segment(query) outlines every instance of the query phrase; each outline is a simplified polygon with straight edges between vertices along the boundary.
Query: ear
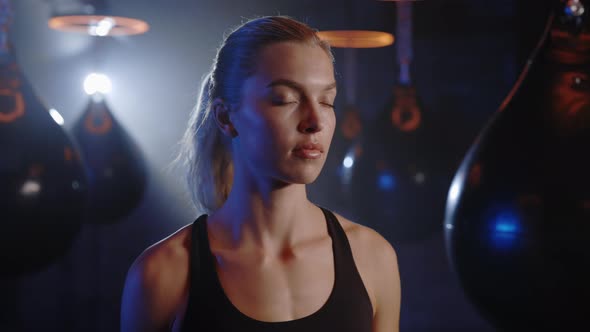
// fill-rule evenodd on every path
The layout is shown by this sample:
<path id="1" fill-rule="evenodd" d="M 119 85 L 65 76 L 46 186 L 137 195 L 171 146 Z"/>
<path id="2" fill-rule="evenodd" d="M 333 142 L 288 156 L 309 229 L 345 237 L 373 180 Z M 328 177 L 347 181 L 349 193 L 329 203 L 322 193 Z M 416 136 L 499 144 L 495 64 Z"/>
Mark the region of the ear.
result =
<path id="1" fill-rule="evenodd" d="M 227 136 L 231 138 L 236 137 L 238 134 L 230 118 L 230 106 L 226 102 L 219 98 L 216 98 L 212 103 L 211 108 L 214 118 L 219 129 Z"/>

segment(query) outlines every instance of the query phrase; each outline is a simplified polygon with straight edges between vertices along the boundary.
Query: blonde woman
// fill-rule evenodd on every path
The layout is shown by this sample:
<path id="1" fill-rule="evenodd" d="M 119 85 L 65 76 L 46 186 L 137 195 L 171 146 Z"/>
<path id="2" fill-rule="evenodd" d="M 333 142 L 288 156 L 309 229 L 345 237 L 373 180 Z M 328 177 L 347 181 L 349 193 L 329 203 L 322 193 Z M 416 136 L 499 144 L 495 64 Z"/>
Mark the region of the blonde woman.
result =
<path id="1" fill-rule="evenodd" d="M 129 270 L 122 300 L 121 331 L 288 331 L 391 332 L 399 330 L 400 284 L 396 253 L 390 244 L 375 231 L 346 219 L 308 201 L 305 187 L 317 178 L 326 160 L 335 126 L 334 100 L 337 91 L 331 49 L 309 26 L 288 17 L 259 17 L 247 22 L 228 35 L 218 52 L 212 70 L 203 83 L 199 102 L 191 119 L 185 137 L 185 149 L 182 155 L 188 167 L 188 182 L 195 204 L 204 213 L 194 222 L 152 246 L 139 256 Z"/>

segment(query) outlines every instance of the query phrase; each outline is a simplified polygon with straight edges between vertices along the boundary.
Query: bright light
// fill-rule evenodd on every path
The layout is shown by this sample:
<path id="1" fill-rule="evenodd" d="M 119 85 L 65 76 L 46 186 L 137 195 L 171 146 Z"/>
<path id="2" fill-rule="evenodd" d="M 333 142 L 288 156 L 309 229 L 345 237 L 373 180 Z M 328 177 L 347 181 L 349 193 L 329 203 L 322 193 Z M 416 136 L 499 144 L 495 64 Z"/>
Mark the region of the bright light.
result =
<path id="1" fill-rule="evenodd" d="M 110 92 L 112 88 L 111 82 L 109 78 L 103 74 L 93 73 L 88 75 L 84 81 L 84 90 L 88 95 L 92 95 L 97 93 L 106 94 Z"/>
<path id="2" fill-rule="evenodd" d="M 567 15 L 574 16 L 581 16 L 584 14 L 585 10 L 584 5 L 579 1 L 581 0 L 569 0 L 566 5 L 565 12 Z"/>
<path id="3" fill-rule="evenodd" d="M 88 33 L 93 36 L 106 36 L 110 33 L 111 29 L 115 26 L 115 22 L 113 18 L 107 17 L 105 18 L 104 18 L 98 22 L 91 24 L 88 28 Z"/>
<path id="4" fill-rule="evenodd" d="M 461 187 L 460 181 L 456 180 L 452 182 L 452 184 L 449 191 L 448 198 L 449 202 L 454 205 L 456 202 L 458 198 L 460 193 Z"/>
<path id="5" fill-rule="evenodd" d="M 64 124 L 64 120 L 62 116 L 61 116 L 57 110 L 52 108 L 52 109 L 49 110 L 49 113 L 56 123 L 60 125 L 60 126 Z"/>
<path id="6" fill-rule="evenodd" d="M 39 182 L 32 180 L 27 180 L 22 186 L 20 190 L 21 195 L 26 196 L 35 196 L 39 194 L 41 190 L 41 186 Z"/>
<path id="7" fill-rule="evenodd" d="M 354 158 L 350 157 L 351 156 L 346 156 L 343 161 L 343 166 L 346 168 L 351 168 L 354 164 Z"/>

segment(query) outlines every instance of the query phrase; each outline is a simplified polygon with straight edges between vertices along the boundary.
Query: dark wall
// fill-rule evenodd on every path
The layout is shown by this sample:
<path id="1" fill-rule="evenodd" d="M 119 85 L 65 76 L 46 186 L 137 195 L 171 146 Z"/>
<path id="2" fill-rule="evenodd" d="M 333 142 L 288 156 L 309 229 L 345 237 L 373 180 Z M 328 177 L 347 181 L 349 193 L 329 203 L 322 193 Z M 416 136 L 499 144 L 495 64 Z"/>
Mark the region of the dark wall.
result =
<path id="1" fill-rule="evenodd" d="M 3 299 L 0 331 L 114 331 L 118 329 L 121 292 L 127 268 L 142 250 L 193 220 L 198 214 L 190 204 L 179 173 L 167 169 L 196 98 L 199 80 L 207 70 L 224 33 L 244 19 L 260 15 L 285 14 L 301 19 L 320 29 L 371 29 L 395 32 L 395 7 L 394 3 L 363 0 L 241 1 L 137 0 L 111 1 L 112 9 L 148 20 L 152 28 L 146 35 L 105 40 L 101 60 L 95 58 L 92 38 L 48 30 L 46 24 L 51 2 L 32 0 L 13 1 L 16 13 L 12 36 L 21 66 L 39 95 L 48 105 L 59 110 L 66 120 L 66 130 L 80 114 L 86 101 L 81 86 L 82 78 L 98 64 L 113 80 L 114 90 L 108 99 L 115 115 L 135 139 L 145 155 L 150 179 L 143 203 L 127 218 L 111 226 L 85 225 L 69 254 L 44 271 L 13 280 L 3 280 L 0 289 Z M 507 94 L 516 78 L 543 19 L 543 10 L 528 10 L 535 4 L 506 0 L 425 0 L 414 5 L 414 57 L 412 76 L 427 115 L 438 124 L 437 130 L 425 133 L 438 142 L 438 159 L 431 162 L 444 168 L 440 182 L 449 183 L 467 148 Z M 492 331 L 490 325 L 482 319 L 465 297 L 447 261 L 442 233 L 444 193 L 402 209 L 433 207 L 432 218 L 440 221 L 440 227 L 411 241 L 396 240 L 385 227 L 383 232 L 397 250 L 402 281 L 401 331 Z M 370 128 L 390 98 L 398 73 L 394 45 L 383 49 L 357 50 L 355 103 L 359 106 L 364 126 Z M 341 160 L 332 160 L 326 167 L 317 183 L 310 187 L 310 196 L 316 201 L 348 216 L 355 216 L 345 201 L 332 199 L 339 189 L 336 167 Z M 348 50 L 335 49 L 339 86 L 345 86 L 344 63 Z M 336 103 L 339 116 L 345 105 L 347 90 L 341 89 Z M 373 227 L 375 221 L 359 218 L 354 220 Z M 416 153 L 429 153 L 429 147 Z"/>

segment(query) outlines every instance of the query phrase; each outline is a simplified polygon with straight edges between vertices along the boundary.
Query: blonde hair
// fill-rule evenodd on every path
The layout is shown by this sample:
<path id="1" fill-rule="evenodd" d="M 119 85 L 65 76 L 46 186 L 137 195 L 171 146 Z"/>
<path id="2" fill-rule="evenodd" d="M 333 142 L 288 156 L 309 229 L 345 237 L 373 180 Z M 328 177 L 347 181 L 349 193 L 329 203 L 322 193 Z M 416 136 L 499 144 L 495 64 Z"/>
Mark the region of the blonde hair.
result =
<path id="1" fill-rule="evenodd" d="M 181 149 L 177 161 L 181 161 L 186 169 L 186 180 L 193 202 L 197 209 L 203 213 L 211 213 L 223 205 L 230 193 L 233 181 L 233 168 L 230 139 L 219 130 L 212 115 L 211 102 L 216 98 L 220 98 L 231 105 L 238 105 L 241 99 L 242 86 L 245 79 L 254 74 L 258 52 L 264 47 L 275 43 L 292 41 L 315 44 L 323 48 L 333 61 L 329 44 L 318 37 L 315 30 L 305 24 L 286 16 L 268 16 L 251 20 L 234 29 L 225 39 L 218 51 L 212 70 L 202 81 L 198 101 L 190 117 L 187 129 L 181 141 Z"/>

